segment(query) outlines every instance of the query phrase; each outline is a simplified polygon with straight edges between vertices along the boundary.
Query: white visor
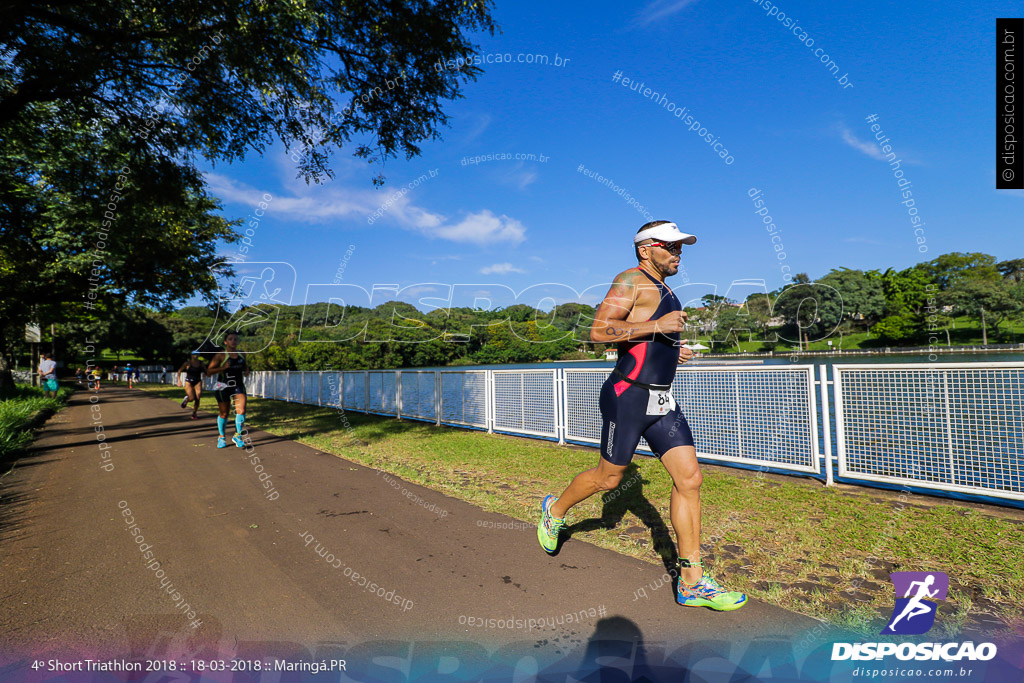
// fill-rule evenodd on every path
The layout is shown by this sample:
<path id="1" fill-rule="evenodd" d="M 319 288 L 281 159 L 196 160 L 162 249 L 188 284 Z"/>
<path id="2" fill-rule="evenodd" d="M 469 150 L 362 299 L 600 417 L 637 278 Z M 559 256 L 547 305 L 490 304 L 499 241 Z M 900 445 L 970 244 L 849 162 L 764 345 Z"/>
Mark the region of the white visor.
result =
<path id="1" fill-rule="evenodd" d="M 673 223 L 663 223 L 637 233 L 634 238 L 634 244 L 638 244 L 643 241 L 649 239 L 665 242 L 681 242 L 687 245 L 691 245 L 695 244 L 697 240 L 696 236 L 679 231 L 677 225 Z"/>

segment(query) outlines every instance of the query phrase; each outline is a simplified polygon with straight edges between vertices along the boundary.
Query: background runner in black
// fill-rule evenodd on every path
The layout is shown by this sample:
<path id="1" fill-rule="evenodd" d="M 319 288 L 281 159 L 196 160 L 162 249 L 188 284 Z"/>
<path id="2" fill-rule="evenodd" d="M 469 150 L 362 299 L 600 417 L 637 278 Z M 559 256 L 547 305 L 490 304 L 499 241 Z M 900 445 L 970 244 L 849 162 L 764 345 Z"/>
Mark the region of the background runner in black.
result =
<path id="1" fill-rule="evenodd" d="M 180 405 L 184 409 L 190 401 L 194 403 L 191 419 L 198 419 L 197 411 L 199 407 L 202 390 L 202 380 L 206 369 L 199 354 L 192 354 L 178 370 L 179 380 L 178 385 L 184 387 L 186 394 Z M 180 377 L 183 372 L 185 377 Z"/>

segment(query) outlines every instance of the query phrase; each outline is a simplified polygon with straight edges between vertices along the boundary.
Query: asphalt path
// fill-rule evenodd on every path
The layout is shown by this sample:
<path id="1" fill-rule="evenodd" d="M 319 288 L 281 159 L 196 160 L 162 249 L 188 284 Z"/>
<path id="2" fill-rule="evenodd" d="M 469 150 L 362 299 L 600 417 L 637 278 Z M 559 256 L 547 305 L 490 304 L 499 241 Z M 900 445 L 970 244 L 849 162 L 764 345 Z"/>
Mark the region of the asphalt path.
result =
<path id="1" fill-rule="evenodd" d="M 718 649 L 764 639 L 794 640 L 819 623 L 757 600 L 730 614 L 677 606 L 659 567 L 572 539 L 552 558 L 539 547 L 533 527 L 295 442 L 260 431 L 251 431 L 252 449 L 217 448 L 214 416 L 208 412 L 194 422 L 171 401 L 109 383 L 97 394 L 81 390 L 45 425 L 33 447 L 0 482 L 0 623 L 6 663 L 52 657 L 207 658 L 279 656 L 303 659 L 347 652 L 348 670 L 387 643 L 460 642 L 462 651 L 484 652 L 514 643 L 546 657 L 578 658 L 600 638 L 659 644 L 667 650 L 713 641 Z"/>

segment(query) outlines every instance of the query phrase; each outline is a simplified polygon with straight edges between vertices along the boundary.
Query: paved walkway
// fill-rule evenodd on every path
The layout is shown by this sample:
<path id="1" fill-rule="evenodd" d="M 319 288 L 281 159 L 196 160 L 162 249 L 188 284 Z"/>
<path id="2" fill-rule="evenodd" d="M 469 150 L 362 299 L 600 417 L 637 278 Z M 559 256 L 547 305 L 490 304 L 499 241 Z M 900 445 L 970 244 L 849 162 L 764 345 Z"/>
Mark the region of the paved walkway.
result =
<path id="1" fill-rule="evenodd" d="M 0 483 L 0 632 L 4 633 L 6 658 L 57 656 L 67 659 L 100 656 L 214 658 L 260 653 L 307 658 L 347 650 L 350 670 L 362 651 L 370 661 L 371 641 L 463 641 L 463 652 L 513 643 L 549 657 L 579 656 L 595 636 L 662 643 L 669 650 L 697 642 L 720 641 L 717 648 L 774 635 L 793 640 L 818 622 L 754 600 L 739 612 L 723 613 L 676 607 L 670 583 L 656 590 L 659 568 L 574 539 L 549 559 L 538 546 L 534 529 L 489 528 L 512 520 L 411 483 L 401 484 L 425 501 L 419 505 L 374 470 L 256 430 L 252 454 L 233 446 L 218 451 L 214 415 L 194 421 L 173 403 L 138 390 L 106 385 L 92 404 L 88 391 L 77 392 L 67 409 L 50 419 L 33 448 Z M 96 430 L 101 430 L 109 449 L 100 449 Z M 635 590 L 646 586 L 649 599 L 637 598 Z"/>

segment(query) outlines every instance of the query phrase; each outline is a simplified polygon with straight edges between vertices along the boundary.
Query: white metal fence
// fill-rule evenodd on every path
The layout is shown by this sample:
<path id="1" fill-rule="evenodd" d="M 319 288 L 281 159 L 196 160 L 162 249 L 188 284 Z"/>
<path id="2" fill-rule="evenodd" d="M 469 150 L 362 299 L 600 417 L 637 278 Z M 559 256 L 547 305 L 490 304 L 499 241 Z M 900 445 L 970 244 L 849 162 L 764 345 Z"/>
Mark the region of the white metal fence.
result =
<path id="1" fill-rule="evenodd" d="M 755 366 L 681 366 L 672 385 L 672 393 L 691 426 L 700 459 L 736 466 L 799 473 L 833 481 L 833 454 L 842 482 L 906 487 L 1024 502 L 1024 363 L 836 364 L 829 380 L 827 366 L 799 365 Z M 602 423 L 597 401 L 607 369 L 560 368 L 552 369 L 352 371 L 338 372 L 253 372 L 246 381 L 250 395 L 483 430 L 591 445 L 599 444 Z M 143 373 L 143 381 L 159 381 L 159 373 Z M 643 440 L 638 450 L 651 452 Z"/>
<path id="2" fill-rule="evenodd" d="M 906 484 L 952 492 L 977 493 L 1024 500 L 1024 364 L 1014 363 L 947 364 L 911 365 L 834 365 L 836 438 L 840 476 L 894 484 Z"/>

